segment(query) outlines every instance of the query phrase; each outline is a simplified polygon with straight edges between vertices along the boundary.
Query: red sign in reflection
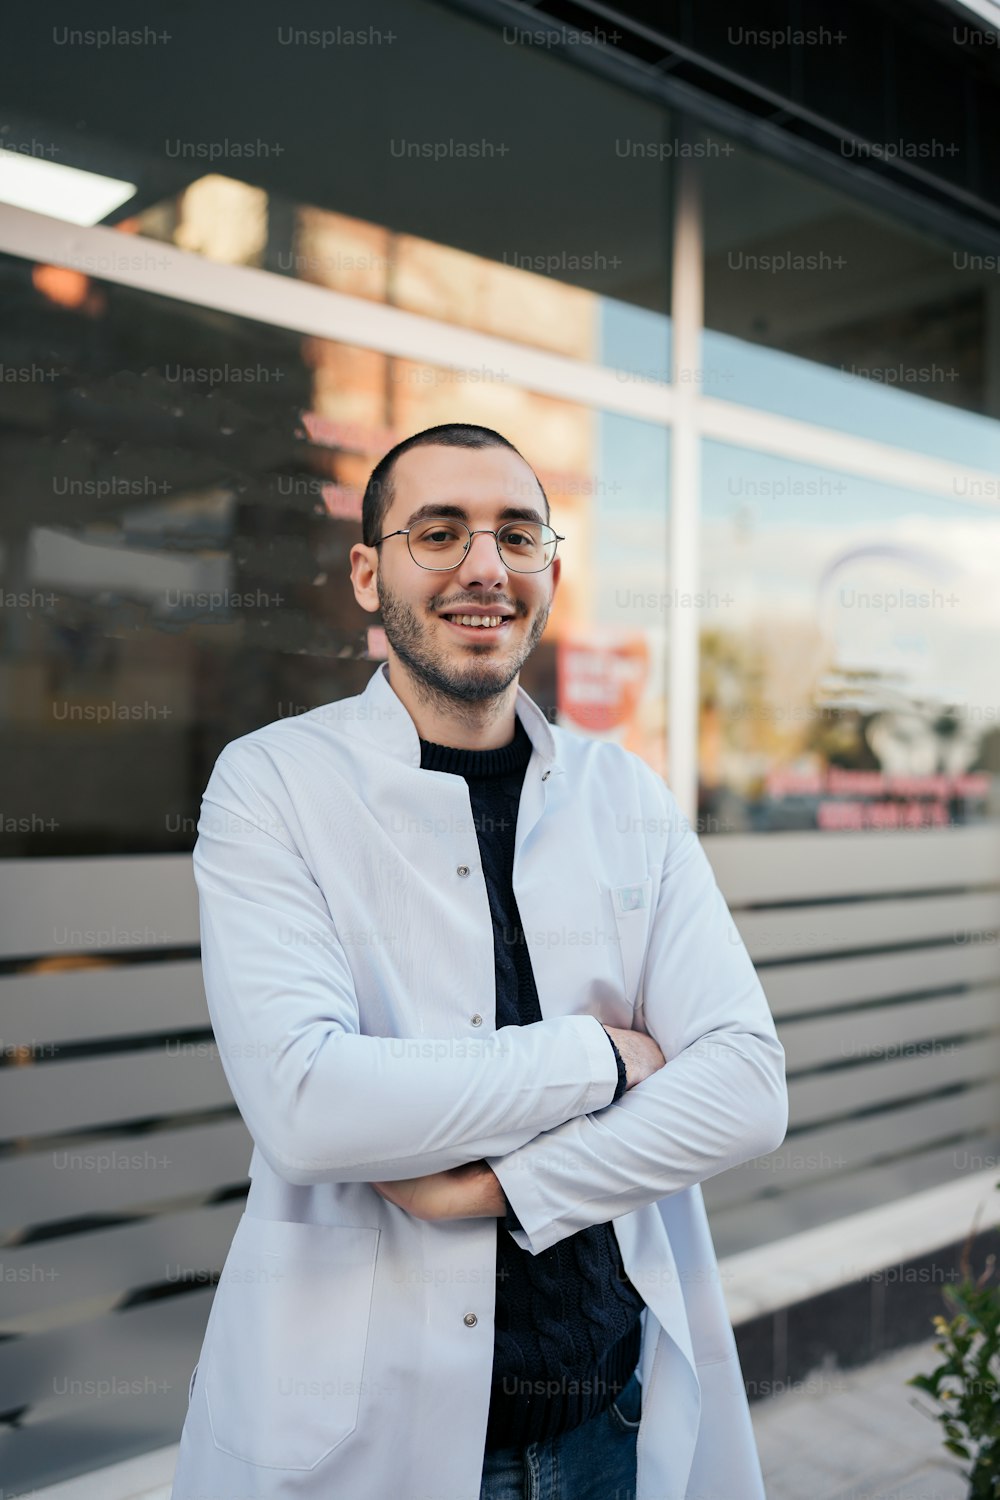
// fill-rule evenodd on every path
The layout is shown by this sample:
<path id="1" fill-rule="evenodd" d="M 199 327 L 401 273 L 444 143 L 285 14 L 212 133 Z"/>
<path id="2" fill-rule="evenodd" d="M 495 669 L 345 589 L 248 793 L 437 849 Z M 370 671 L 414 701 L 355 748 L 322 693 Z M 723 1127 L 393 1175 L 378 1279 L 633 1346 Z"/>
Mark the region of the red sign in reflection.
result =
<path id="1" fill-rule="evenodd" d="M 578 726 L 591 732 L 605 732 L 630 722 L 641 700 L 649 674 L 649 650 L 645 635 L 635 633 L 611 643 L 569 639 L 559 641 L 557 652 L 557 701 L 559 713 Z"/>

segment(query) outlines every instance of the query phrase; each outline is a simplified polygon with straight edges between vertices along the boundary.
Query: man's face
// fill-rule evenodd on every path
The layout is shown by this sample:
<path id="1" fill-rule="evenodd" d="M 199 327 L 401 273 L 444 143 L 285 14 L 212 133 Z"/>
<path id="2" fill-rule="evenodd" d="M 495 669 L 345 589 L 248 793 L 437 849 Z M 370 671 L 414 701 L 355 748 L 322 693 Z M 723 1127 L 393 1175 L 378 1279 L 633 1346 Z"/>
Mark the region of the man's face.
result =
<path id="1" fill-rule="evenodd" d="M 376 585 L 383 623 L 390 647 L 414 677 L 438 692 L 468 702 L 487 700 L 502 693 L 514 680 L 544 631 L 558 579 L 560 558 L 540 572 L 527 573 L 506 569 L 492 535 L 475 535 L 463 561 L 451 571 L 431 572 L 413 561 L 404 536 L 394 536 L 380 546 Z M 505 520 L 534 518 L 546 522 L 545 503 L 530 466 L 508 448 L 465 449 L 426 445 L 409 451 L 398 460 L 393 469 L 393 499 L 382 526 L 382 536 L 410 525 L 414 512 L 443 504 L 462 506 L 467 527 L 499 529 Z M 498 627 L 462 626 L 449 622 L 444 615 L 485 606 L 509 617 Z M 518 517 L 503 514 L 510 507 L 524 512 Z"/>

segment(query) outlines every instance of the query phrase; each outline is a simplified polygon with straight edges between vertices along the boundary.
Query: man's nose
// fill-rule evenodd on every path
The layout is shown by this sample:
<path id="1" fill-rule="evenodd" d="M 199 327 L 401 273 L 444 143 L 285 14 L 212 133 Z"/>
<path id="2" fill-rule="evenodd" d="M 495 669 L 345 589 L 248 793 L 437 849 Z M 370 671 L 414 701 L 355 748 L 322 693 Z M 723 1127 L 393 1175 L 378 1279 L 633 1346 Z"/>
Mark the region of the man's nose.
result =
<path id="1" fill-rule="evenodd" d="M 507 571 L 501 558 L 495 537 L 491 532 L 479 531 L 473 536 L 465 556 L 456 573 L 466 587 L 475 584 L 485 587 L 490 587 L 505 583 L 507 579 Z"/>

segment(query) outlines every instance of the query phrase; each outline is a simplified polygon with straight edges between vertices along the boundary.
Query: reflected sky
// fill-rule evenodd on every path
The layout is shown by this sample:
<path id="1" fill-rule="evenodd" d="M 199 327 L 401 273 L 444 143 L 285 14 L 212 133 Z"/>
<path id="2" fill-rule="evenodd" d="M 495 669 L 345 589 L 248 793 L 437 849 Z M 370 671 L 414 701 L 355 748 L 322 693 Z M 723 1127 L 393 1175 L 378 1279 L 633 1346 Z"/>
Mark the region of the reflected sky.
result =
<path id="1" fill-rule="evenodd" d="M 815 666 L 826 660 L 845 671 L 872 671 L 885 683 L 895 679 L 909 696 L 961 705 L 997 704 L 998 690 L 993 646 L 1000 624 L 996 580 L 1000 573 L 1000 516 L 972 503 L 932 496 L 708 441 L 703 446 L 702 587 L 710 594 L 703 622 L 740 635 L 783 628 L 788 639 L 818 631 Z"/>
<path id="2" fill-rule="evenodd" d="M 974 468 L 1000 471 L 1000 422 L 950 405 L 886 382 L 898 377 L 901 384 L 915 372 L 901 367 L 882 368 L 881 379 L 845 372 L 706 329 L 703 338 L 703 394 L 759 408 L 959 463 Z M 930 385 L 947 381 L 947 368 L 930 364 L 918 369 Z"/>

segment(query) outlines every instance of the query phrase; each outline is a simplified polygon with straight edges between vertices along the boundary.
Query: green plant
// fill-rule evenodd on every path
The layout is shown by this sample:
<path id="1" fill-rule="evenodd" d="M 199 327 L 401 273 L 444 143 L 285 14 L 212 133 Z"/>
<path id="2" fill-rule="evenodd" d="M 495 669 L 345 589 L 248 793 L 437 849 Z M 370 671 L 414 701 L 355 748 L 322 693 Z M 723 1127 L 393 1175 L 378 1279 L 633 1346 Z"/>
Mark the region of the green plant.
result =
<path id="1" fill-rule="evenodd" d="M 1000 1288 L 992 1280 L 996 1257 L 988 1255 L 984 1271 L 974 1279 L 970 1262 L 970 1245 L 976 1231 L 975 1222 L 965 1242 L 960 1260 L 962 1279 L 957 1285 L 944 1288 L 942 1296 L 952 1313 L 951 1319 L 938 1315 L 931 1320 L 940 1337 L 933 1347 L 945 1357 L 931 1373 L 912 1376 L 907 1382 L 933 1397 L 940 1410 L 927 1412 L 943 1424 L 945 1450 L 972 1465 L 964 1472 L 970 1483 L 969 1500 L 1000 1500 Z"/>

